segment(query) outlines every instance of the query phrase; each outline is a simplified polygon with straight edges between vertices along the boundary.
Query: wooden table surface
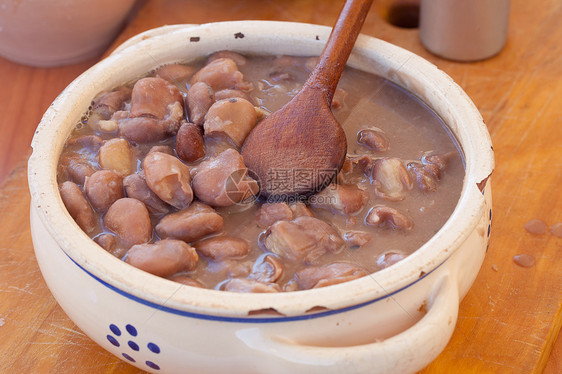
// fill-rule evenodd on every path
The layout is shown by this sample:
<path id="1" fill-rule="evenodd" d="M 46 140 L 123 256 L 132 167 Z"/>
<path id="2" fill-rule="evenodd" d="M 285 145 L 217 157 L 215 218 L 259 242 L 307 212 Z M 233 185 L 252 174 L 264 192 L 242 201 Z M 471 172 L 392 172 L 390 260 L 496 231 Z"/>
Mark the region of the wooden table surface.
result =
<path id="1" fill-rule="evenodd" d="M 418 30 L 391 26 L 384 17 L 389 1 L 375 2 L 363 29 L 364 34 L 375 36 L 410 50 L 433 62 L 461 85 L 479 108 L 491 133 L 495 149 L 496 169 L 493 176 L 494 220 L 489 251 L 475 283 L 461 304 L 456 330 L 446 349 L 423 373 L 444 373 L 464 371 L 488 373 L 562 373 L 562 338 L 555 344 L 562 321 L 562 239 L 551 234 L 533 235 L 524 230 L 524 223 L 537 217 L 550 225 L 562 221 L 562 40 L 562 3 L 558 0 L 512 0 L 508 43 L 498 56 L 480 62 L 460 63 L 443 60 L 427 52 L 420 44 Z M 29 224 L 29 201 L 25 170 L 31 137 L 42 114 L 54 98 L 73 78 L 93 64 L 95 60 L 64 67 L 47 69 L 25 67 L 0 58 L 0 217 L 0 373 L 64 372 L 97 373 L 136 373 L 140 371 L 103 350 L 81 332 L 64 314 L 51 295 L 42 278 L 33 253 Z M 146 2 L 116 40 L 112 48 L 136 33 L 166 24 L 252 19 L 294 21 L 330 25 L 334 22 L 343 1 L 297 0 L 219 0 L 211 1 L 154 0 Z M 522 253 L 533 255 L 537 262 L 529 269 L 514 264 L 513 256 Z"/>

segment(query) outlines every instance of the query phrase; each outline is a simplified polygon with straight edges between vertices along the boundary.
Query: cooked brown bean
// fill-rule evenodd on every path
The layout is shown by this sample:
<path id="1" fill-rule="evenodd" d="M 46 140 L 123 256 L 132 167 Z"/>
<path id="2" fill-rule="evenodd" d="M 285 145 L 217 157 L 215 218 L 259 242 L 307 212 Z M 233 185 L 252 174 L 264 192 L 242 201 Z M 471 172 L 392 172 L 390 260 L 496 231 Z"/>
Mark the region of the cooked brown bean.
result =
<path id="1" fill-rule="evenodd" d="M 414 174 L 418 188 L 423 191 L 432 192 L 437 190 L 438 181 L 440 178 L 440 172 L 438 166 L 435 164 L 424 164 L 416 162 L 410 162 L 407 166 L 410 171 Z"/>
<path id="2" fill-rule="evenodd" d="M 206 82 L 215 92 L 223 89 L 239 89 L 247 91 L 252 89 L 252 85 L 244 80 L 243 74 L 238 69 L 235 62 L 229 58 L 217 58 L 209 63 L 201 69 L 191 78 L 190 83 L 192 86 L 198 82 Z"/>
<path id="3" fill-rule="evenodd" d="M 148 211 L 143 203 L 133 198 L 121 198 L 112 204 L 103 218 L 104 225 L 118 236 L 125 247 L 129 248 L 134 245 L 148 242 L 152 237 L 152 228 Z"/>
<path id="4" fill-rule="evenodd" d="M 230 258 L 240 258 L 246 256 L 249 251 L 249 245 L 247 241 L 239 238 L 227 236 L 218 236 L 200 241 L 194 244 L 194 246 L 198 253 L 214 261 Z"/>
<path id="5" fill-rule="evenodd" d="M 110 92 L 103 93 L 97 96 L 94 100 L 93 110 L 97 110 L 103 108 L 105 108 L 102 110 L 109 114 L 109 116 L 103 119 L 109 119 L 113 113 L 121 109 L 124 103 L 131 98 L 132 90 L 128 87 L 122 86 Z"/>
<path id="6" fill-rule="evenodd" d="M 259 226 L 266 228 L 270 226 L 274 223 L 280 220 L 284 220 L 289 221 L 294 218 L 294 214 L 292 209 L 285 203 L 264 203 L 256 212 L 256 220 Z"/>
<path id="7" fill-rule="evenodd" d="M 162 120 L 150 117 L 131 117 L 119 121 L 118 125 L 119 129 L 119 134 L 130 141 L 138 143 L 148 143 L 163 140 L 168 135 L 174 135 L 179 127 L 179 121 L 176 128 L 176 123 L 171 124 Z"/>
<path id="8" fill-rule="evenodd" d="M 247 93 L 243 91 L 234 89 L 224 89 L 214 93 L 214 100 L 217 101 L 229 99 L 234 98 L 239 98 L 244 99 L 255 105 L 255 100 Z"/>
<path id="9" fill-rule="evenodd" d="M 129 143 L 127 140 L 120 138 L 113 138 L 104 143 L 104 145 L 100 148 L 98 153 L 100 166 L 104 169 L 108 170 L 112 170 L 121 175 L 124 176 L 131 174 L 135 170 L 133 154 Z"/>
<path id="10" fill-rule="evenodd" d="M 245 139 L 256 124 L 257 120 L 257 115 L 253 105 L 248 100 L 238 98 L 216 101 L 209 109 L 204 124 L 205 135 L 210 136 L 216 135 L 229 137 L 237 147 L 241 147 Z"/>
<path id="11" fill-rule="evenodd" d="M 77 135 L 79 136 L 74 136 L 68 139 L 67 145 L 79 145 L 86 149 L 87 149 L 93 152 L 97 152 L 104 142 L 104 140 L 98 136 L 94 135 Z"/>
<path id="12" fill-rule="evenodd" d="M 120 110 L 125 102 L 131 98 L 131 89 L 127 87 L 123 86 L 113 91 L 101 93 L 95 98 L 92 110 L 88 117 L 87 122 L 90 127 L 94 130 L 101 130 L 105 131 L 101 125 L 101 122 L 109 120 L 115 112 Z"/>
<path id="13" fill-rule="evenodd" d="M 372 156 L 368 155 L 360 155 L 362 156 L 348 157 L 354 170 L 357 168 L 359 172 L 360 172 L 367 176 L 371 175 L 374 167 L 375 161 Z"/>
<path id="14" fill-rule="evenodd" d="M 85 179 L 93 174 L 96 170 L 92 164 L 88 161 L 80 157 L 64 156 L 60 159 L 59 169 L 59 173 L 64 173 L 69 179 L 77 184 L 82 185 L 85 183 Z"/>
<path id="15" fill-rule="evenodd" d="M 345 243 L 336 230 L 330 225 L 323 221 L 313 217 L 302 216 L 290 221 L 279 221 L 272 225 L 265 233 L 262 242 L 266 249 L 282 257 L 292 260 L 302 260 L 306 263 L 311 263 L 326 253 L 339 253 L 344 247 Z"/>
<path id="16" fill-rule="evenodd" d="M 357 142 L 362 145 L 370 149 L 380 152 L 387 151 L 389 146 L 388 138 L 386 136 L 383 131 L 377 128 L 372 127 L 370 128 L 360 130 L 357 134 Z"/>
<path id="17" fill-rule="evenodd" d="M 247 63 L 247 58 L 242 55 L 233 51 L 223 50 L 224 51 L 219 51 L 214 53 L 209 56 L 207 60 L 207 65 L 215 60 L 222 58 L 228 58 L 234 61 L 238 67 L 242 67 L 243 66 Z"/>
<path id="18" fill-rule="evenodd" d="M 196 196 L 202 201 L 213 206 L 230 206 L 256 195 L 259 190 L 258 183 L 247 175 L 247 169 L 244 164 L 241 156 L 235 149 L 227 149 L 215 157 L 205 161 L 200 164 L 194 174 L 192 184 L 193 190 Z"/>
<path id="19" fill-rule="evenodd" d="M 244 278 L 234 278 L 229 280 L 222 284 L 220 289 L 226 291 L 244 293 L 265 293 L 280 292 L 281 288 L 278 284 L 272 283 L 263 283 L 255 280 Z"/>
<path id="20" fill-rule="evenodd" d="M 183 240 L 187 242 L 192 242 L 201 239 L 207 235 L 215 233 L 221 230 L 223 226 L 223 218 L 211 207 L 198 201 L 194 201 L 188 208 L 164 216 L 155 227 L 156 232 L 160 238 L 175 238 Z"/>
<path id="21" fill-rule="evenodd" d="M 314 196 L 314 199 L 311 199 L 311 205 L 316 208 L 329 209 L 340 214 L 348 216 L 356 214 L 360 212 L 368 201 L 368 194 L 356 185 L 335 184 L 331 184 L 319 193 Z"/>
<path id="22" fill-rule="evenodd" d="M 244 278 L 248 277 L 252 269 L 253 262 L 243 259 L 232 258 L 232 259 L 227 258 L 219 261 L 214 261 L 210 262 L 210 266 L 215 274 L 221 274 L 221 278 L 225 279 L 232 278 Z"/>
<path id="23" fill-rule="evenodd" d="M 112 118 L 113 119 L 107 120 L 99 120 L 97 123 L 98 129 L 103 132 L 111 133 L 116 131 L 117 129 L 118 131 L 119 126 L 118 122 Z"/>
<path id="24" fill-rule="evenodd" d="M 368 213 L 365 219 L 365 223 L 369 225 L 381 227 L 386 225 L 396 229 L 409 229 L 414 225 L 411 221 L 407 216 L 396 209 L 386 206 L 377 205 L 373 207 Z"/>
<path id="25" fill-rule="evenodd" d="M 176 87 L 165 80 L 160 78 L 149 77 L 140 79 L 135 83 L 132 91 L 130 115 L 133 117 L 146 116 L 159 119 L 164 119 L 169 113 L 169 106 L 179 103 L 183 106 L 183 98 Z"/>
<path id="26" fill-rule="evenodd" d="M 183 98 L 177 88 L 172 84 L 165 80 L 160 78 L 149 77 L 138 80 L 135 84 L 132 91 L 130 116 L 119 120 L 119 134 L 135 142 L 142 143 L 161 140 L 168 135 L 175 135 L 184 117 L 183 102 Z"/>
<path id="27" fill-rule="evenodd" d="M 78 186 L 78 185 L 70 181 L 66 181 L 60 185 L 59 189 L 64 205 L 72 217 L 83 231 L 91 235 L 96 229 L 98 225 L 96 217 L 92 208 L 89 204 L 86 198 Z"/>
<path id="28" fill-rule="evenodd" d="M 295 273 L 295 276 L 300 286 L 304 289 L 318 288 L 345 282 L 368 275 L 368 273 L 362 268 L 354 264 L 340 262 L 327 265 L 303 268 Z"/>
<path id="29" fill-rule="evenodd" d="M 186 162 L 193 162 L 205 156 L 205 145 L 201 127 L 192 123 L 185 123 L 179 128 L 176 138 L 176 151 L 179 158 Z"/>
<path id="30" fill-rule="evenodd" d="M 194 287 L 203 288 L 207 288 L 204 284 L 197 280 L 196 280 L 189 276 L 185 274 L 181 273 L 178 273 L 168 277 L 169 280 L 186 285 Z"/>
<path id="31" fill-rule="evenodd" d="M 107 251 L 116 257 L 122 259 L 125 254 L 126 254 L 127 250 L 120 245 L 120 241 L 115 235 L 107 233 L 102 233 L 93 238 L 95 242 Z"/>
<path id="32" fill-rule="evenodd" d="M 375 191 L 378 197 L 393 201 L 403 200 L 405 198 L 406 192 L 412 188 L 412 183 L 409 175 L 406 169 L 400 160 L 396 158 L 383 158 L 376 161 L 373 167 L 371 177 L 375 186 Z"/>
<path id="33" fill-rule="evenodd" d="M 267 254 L 259 257 L 256 261 L 253 266 L 252 272 L 249 276 L 249 278 L 262 282 L 267 283 L 274 283 L 281 279 L 284 273 L 284 267 L 282 262 L 275 255 Z"/>
<path id="34" fill-rule="evenodd" d="M 189 206 L 193 199 L 193 192 L 190 185 L 191 178 L 189 168 L 174 156 L 159 152 L 152 152 L 147 155 L 143 161 L 143 165 L 146 182 L 150 189 L 161 199 L 165 202 L 179 209 Z"/>
<path id="35" fill-rule="evenodd" d="M 377 259 L 377 265 L 381 268 L 386 268 L 402 260 L 406 257 L 404 254 L 390 251 L 383 254 Z"/>
<path id="36" fill-rule="evenodd" d="M 364 180 L 364 176 L 370 177 L 372 183 L 372 176 L 371 178 L 372 171 L 375 161 L 372 155 L 365 154 L 358 156 L 351 156 L 347 155 L 340 171 L 337 175 L 336 182 L 340 184 L 354 184 Z"/>
<path id="37" fill-rule="evenodd" d="M 123 186 L 123 177 L 112 170 L 101 170 L 96 172 L 86 179 L 84 187 L 85 193 L 94 209 L 100 212 L 104 212 L 117 200 L 124 197 Z"/>
<path id="38" fill-rule="evenodd" d="M 210 86 L 203 82 L 198 82 L 193 84 L 187 93 L 186 100 L 189 121 L 198 125 L 203 125 L 207 112 L 213 103 L 213 93 Z"/>
<path id="39" fill-rule="evenodd" d="M 144 178 L 136 173 L 128 176 L 123 179 L 123 184 L 127 197 L 133 198 L 143 202 L 151 214 L 164 214 L 170 212 L 171 207 L 159 198 L 148 186 Z"/>
<path id="40" fill-rule="evenodd" d="M 444 170 L 447 166 L 451 158 L 454 157 L 458 156 L 458 153 L 454 152 L 448 152 L 450 153 L 442 154 L 437 154 L 427 155 L 423 157 L 422 158 L 422 162 L 425 164 L 433 164 L 437 166 L 440 171 Z"/>
<path id="41" fill-rule="evenodd" d="M 362 231 L 352 230 L 344 232 L 343 237 L 347 244 L 352 247 L 361 247 L 371 241 L 372 235 L 369 233 Z"/>
<path id="42" fill-rule="evenodd" d="M 160 67 L 155 71 L 154 75 L 159 78 L 161 78 L 173 83 L 178 83 L 187 80 L 195 71 L 195 67 L 188 66 L 181 64 L 168 64 Z"/>
<path id="43" fill-rule="evenodd" d="M 298 203 L 294 203 L 289 206 L 290 208 L 293 212 L 294 218 L 300 217 L 303 216 L 314 217 L 314 215 L 308 208 L 305 204 L 301 202 L 296 202 Z"/>
<path id="44" fill-rule="evenodd" d="M 164 239 L 152 244 L 146 243 L 132 246 L 127 253 L 125 260 L 129 264 L 152 274 L 163 277 L 167 277 L 179 272 L 192 270 L 197 266 L 198 256 L 194 248 L 180 240 Z"/>

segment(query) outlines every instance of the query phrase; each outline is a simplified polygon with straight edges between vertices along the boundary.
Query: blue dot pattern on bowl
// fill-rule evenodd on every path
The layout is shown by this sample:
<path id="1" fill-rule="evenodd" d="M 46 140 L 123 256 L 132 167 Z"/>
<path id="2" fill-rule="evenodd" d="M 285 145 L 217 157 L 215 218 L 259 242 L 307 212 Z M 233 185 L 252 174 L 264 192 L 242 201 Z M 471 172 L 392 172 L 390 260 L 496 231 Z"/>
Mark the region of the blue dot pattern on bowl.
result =
<path id="1" fill-rule="evenodd" d="M 122 357 L 123 357 L 131 363 L 135 363 L 134 352 L 140 352 L 141 348 L 138 343 L 131 339 L 132 340 L 127 340 L 127 345 L 124 345 L 123 348 L 129 347 L 131 351 L 127 352 L 121 352 Z M 116 347 L 121 347 L 121 343 L 118 341 L 117 337 L 121 336 L 122 332 L 120 328 L 114 324 L 110 324 L 109 329 L 112 334 L 108 334 L 106 337 L 111 344 Z M 139 334 L 137 330 L 132 324 L 127 324 L 125 327 L 126 332 L 128 333 L 130 337 L 135 337 Z M 152 342 L 147 343 L 147 349 L 154 354 L 159 354 L 161 350 L 159 346 Z M 160 366 L 154 362 L 147 360 L 145 362 L 146 366 L 154 370 L 160 370 Z"/>
<path id="2" fill-rule="evenodd" d="M 154 353 L 158 354 L 159 352 L 160 354 L 160 347 L 153 343 L 148 343 L 147 348 Z"/>
<path id="3" fill-rule="evenodd" d="M 126 327 L 127 332 L 132 336 L 137 336 L 137 331 L 135 327 L 129 324 L 127 324 Z"/>

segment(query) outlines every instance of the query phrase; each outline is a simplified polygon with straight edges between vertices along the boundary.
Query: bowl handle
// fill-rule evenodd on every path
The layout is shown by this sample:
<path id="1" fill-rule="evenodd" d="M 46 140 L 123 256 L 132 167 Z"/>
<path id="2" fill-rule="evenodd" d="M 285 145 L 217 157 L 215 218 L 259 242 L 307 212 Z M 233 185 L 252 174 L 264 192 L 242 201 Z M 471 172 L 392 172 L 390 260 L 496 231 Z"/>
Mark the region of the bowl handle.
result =
<path id="1" fill-rule="evenodd" d="M 453 333 L 458 314 L 459 298 L 457 283 L 450 275 L 444 275 L 437 283 L 427 304 L 428 311 L 424 317 L 408 329 L 394 336 L 381 341 L 360 345 L 337 347 L 325 347 L 304 345 L 278 337 L 265 337 L 260 330 L 256 328 L 238 331 L 238 337 L 254 349 L 259 350 L 285 362 L 292 368 L 307 368 L 307 373 L 360 373 L 364 372 L 375 373 L 408 373 L 420 370 L 436 358 L 445 347 Z"/>

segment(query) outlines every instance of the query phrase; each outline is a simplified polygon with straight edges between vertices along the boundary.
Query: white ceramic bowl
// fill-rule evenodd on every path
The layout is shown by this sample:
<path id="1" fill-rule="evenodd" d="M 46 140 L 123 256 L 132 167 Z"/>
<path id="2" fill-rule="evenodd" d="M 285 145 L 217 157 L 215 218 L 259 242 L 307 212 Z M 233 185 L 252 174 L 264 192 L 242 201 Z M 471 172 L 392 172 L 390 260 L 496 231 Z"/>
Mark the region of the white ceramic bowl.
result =
<path id="1" fill-rule="evenodd" d="M 350 66 L 383 76 L 417 95 L 440 115 L 458 139 L 466 157 L 466 174 L 459 203 L 450 218 L 439 232 L 417 251 L 399 263 L 364 278 L 320 289 L 276 294 L 242 294 L 189 287 L 151 275 L 130 266 L 100 248 L 80 230 L 63 206 L 56 183 L 56 166 L 65 140 L 98 92 L 131 80 L 161 64 L 188 60 L 224 49 L 251 53 L 305 55 L 319 54 L 331 31 L 327 27 L 296 23 L 243 21 L 210 24 L 176 26 L 153 30 L 137 37 L 77 78 L 56 100 L 44 115 L 32 143 L 33 153 L 29 161 L 29 183 L 31 194 L 31 228 L 36 255 L 45 279 L 54 296 L 68 315 L 83 331 L 100 345 L 125 361 L 150 372 L 239 373 L 344 373 L 413 372 L 426 366 L 444 349 L 454 329 L 460 301 L 476 277 L 486 252 L 491 222 L 491 193 L 489 177 L 493 169 L 493 153 L 488 132 L 477 109 L 458 85 L 433 65 L 410 52 L 371 37 L 360 36 L 349 61 Z"/>

